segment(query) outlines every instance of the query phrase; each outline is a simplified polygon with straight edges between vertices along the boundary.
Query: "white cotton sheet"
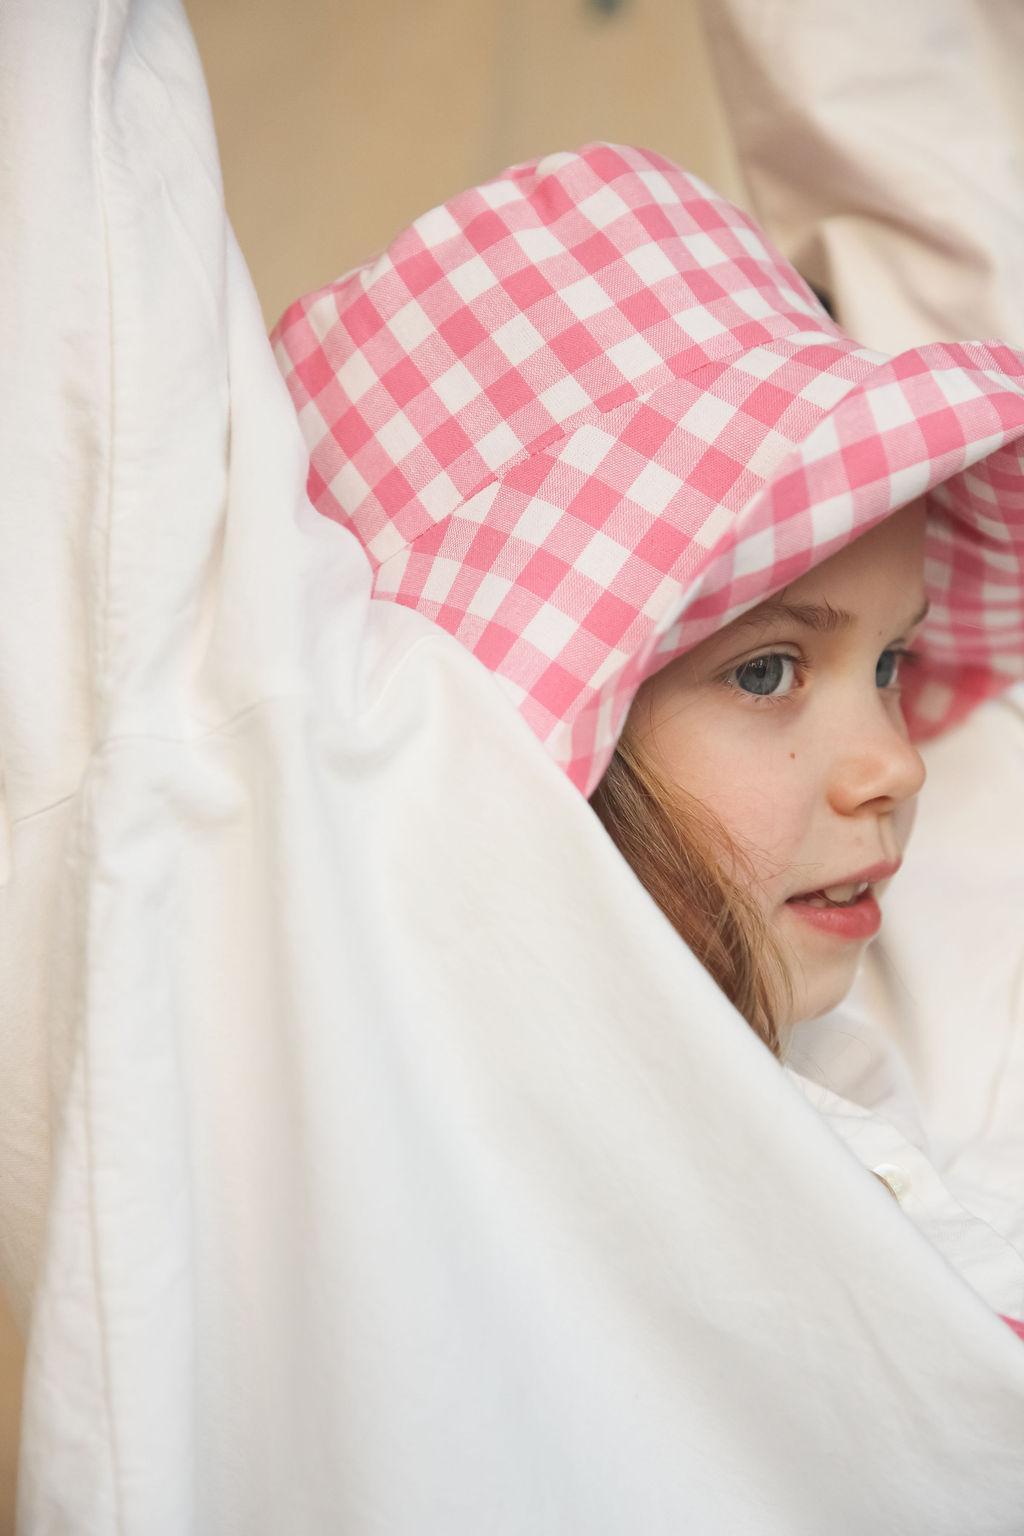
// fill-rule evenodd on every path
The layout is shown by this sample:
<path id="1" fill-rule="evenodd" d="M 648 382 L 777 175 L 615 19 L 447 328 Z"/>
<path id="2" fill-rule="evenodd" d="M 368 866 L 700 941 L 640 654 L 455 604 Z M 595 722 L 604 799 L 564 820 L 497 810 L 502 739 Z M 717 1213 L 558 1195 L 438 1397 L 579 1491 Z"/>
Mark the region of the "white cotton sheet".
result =
<path id="1" fill-rule="evenodd" d="M 0 1225 L 3 1280 L 28 1334 L 19 1531 L 50 1536 L 382 1536 L 645 1536 L 915 1532 L 1007 1536 L 1021 1530 L 1024 1349 L 984 1298 L 871 1177 L 714 988 L 482 666 L 414 613 L 368 602 L 369 574 L 355 541 L 307 505 L 304 449 L 223 204 L 206 91 L 182 9 L 168 0 L 8 0 L 1 26 L 4 223 L 0 230 L 5 514 L 0 523 L 0 725 L 11 863 L 0 897 Z"/>

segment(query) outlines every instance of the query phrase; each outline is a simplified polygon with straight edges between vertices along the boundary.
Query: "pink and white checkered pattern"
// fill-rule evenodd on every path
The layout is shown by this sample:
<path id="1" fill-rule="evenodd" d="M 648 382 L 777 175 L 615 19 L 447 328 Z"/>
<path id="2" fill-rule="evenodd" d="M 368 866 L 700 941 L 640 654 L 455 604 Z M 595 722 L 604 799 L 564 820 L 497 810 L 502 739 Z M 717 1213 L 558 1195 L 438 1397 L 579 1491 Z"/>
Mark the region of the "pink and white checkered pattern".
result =
<path id="1" fill-rule="evenodd" d="M 860 347 L 837 329 L 800 278 L 744 213 L 652 151 L 599 144 L 516 167 L 422 216 L 374 262 L 290 306 L 270 336 L 311 452 L 309 492 L 315 506 L 356 533 L 374 569 L 373 597 L 415 607 L 457 638 L 490 669 L 571 781 L 589 796 L 605 770 L 634 694 L 647 676 L 925 492 L 931 518 L 926 572 L 932 608 L 919 645 L 924 661 L 903 693 L 914 737 L 934 735 L 1024 669 L 1024 354 L 998 344 L 934 344 L 890 358 Z"/>

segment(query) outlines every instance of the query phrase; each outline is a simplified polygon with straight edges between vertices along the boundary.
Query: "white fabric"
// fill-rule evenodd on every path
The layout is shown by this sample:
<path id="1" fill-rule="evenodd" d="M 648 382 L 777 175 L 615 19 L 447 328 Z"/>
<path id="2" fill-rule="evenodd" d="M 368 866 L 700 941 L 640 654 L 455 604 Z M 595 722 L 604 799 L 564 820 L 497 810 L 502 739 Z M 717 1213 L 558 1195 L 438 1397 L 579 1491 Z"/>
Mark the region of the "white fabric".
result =
<path id="1" fill-rule="evenodd" d="M 368 569 L 353 539 L 307 506 L 304 447 L 223 207 L 208 101 L 181 8 L 155 0 L 8 0 L 2 20 L 0 287 L 6 504 L 0 527 L 0 724 L 10 858 L 0 896 L 0 1225 L 4 1281 L 29 1332 L 18 1529 L 30 1536 L 323 1536 L 566 1536 L 927 1531 L 929 1536 L 1019 1533 L 1024 1496 L 1024 1348 L 987 1304 L 859 1164 L 715 990 L 482 666 L 412 612 L 368 602 Z"/>
<path id="2" fill-rule="evenodd" d="M 890 354 L 931 341 L 998 337 L 1018 347 L 1024 340 L 1024 30 L 1024 8 L 1015 0 L 862 0 L 852 10 L 848 0 L 700 0 L 718 88 L 750 198 L 750 207 L 786 256 L 833 300 L 838 321 L 860 341 Z"/>

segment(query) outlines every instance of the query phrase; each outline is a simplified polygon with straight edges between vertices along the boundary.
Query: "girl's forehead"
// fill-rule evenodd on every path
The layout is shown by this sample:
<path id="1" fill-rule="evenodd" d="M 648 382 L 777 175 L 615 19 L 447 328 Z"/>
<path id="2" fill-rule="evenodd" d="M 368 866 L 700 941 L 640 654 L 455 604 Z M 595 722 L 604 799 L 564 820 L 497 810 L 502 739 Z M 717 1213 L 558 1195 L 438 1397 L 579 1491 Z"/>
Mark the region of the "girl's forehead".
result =
<path id="1" fill-rule="evenodd" d="M 749 648 L 784 631 L 817 636 L 884 632 L 890 642 L 917 625 L 927 609 L 924 582 L 924 548 L 926 517 L 923 501 L 917 501 L 896 512 L 867 533 L 694 646 L 649 678 L 643 688 L 650 694 L 683 679 L 698 677 L 701 667 L 740 647 Z"/>
<path id="2" fill-rule="evenodd" d="M 922 498 L 905 506 L 758 606 L 753 612 L 810 604 L 852 603 L 872 609 L 894 603 L 915 613 L 914 601 L 923 591 L 924 552 L 926 529 L 926 512 Z"/>

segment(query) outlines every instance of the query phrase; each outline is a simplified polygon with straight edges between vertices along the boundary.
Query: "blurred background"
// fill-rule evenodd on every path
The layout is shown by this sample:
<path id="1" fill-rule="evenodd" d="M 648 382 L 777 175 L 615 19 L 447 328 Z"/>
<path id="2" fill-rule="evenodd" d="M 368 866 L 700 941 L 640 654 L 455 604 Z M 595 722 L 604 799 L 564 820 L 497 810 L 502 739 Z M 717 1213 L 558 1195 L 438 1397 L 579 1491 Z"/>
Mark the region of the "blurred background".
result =
<path id="1" fill-rule="evenodd" d="M 309 0 L 185 0 L 207 73 L 223 167 L 228 210 L 256 283 L 269 329 L 290 301 L 370 258 L 417 215 L 518 161 L 600 139 L 654 147 L 741 203 L 745 194 L 713 78 L 696 0 Z"/>
<path id="2" fill-rule="evenodd" d="M 517 161 L 599 139 L 646 145 L 670 156 L 740 203 L 746 198 L 711 71 L 697 0 L 291 0 L 184 0 L 207 75 L 220 151 L 228 211 L 256 284 L 268 330 L 291 300 L 371 257 L 418 214 Z M 0 1294 L 0 1536 L 12 1536 L 23 1345 Z"/>

